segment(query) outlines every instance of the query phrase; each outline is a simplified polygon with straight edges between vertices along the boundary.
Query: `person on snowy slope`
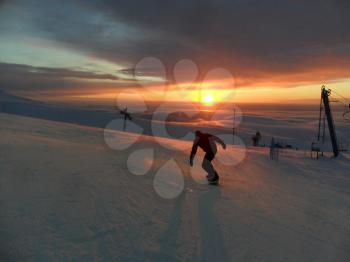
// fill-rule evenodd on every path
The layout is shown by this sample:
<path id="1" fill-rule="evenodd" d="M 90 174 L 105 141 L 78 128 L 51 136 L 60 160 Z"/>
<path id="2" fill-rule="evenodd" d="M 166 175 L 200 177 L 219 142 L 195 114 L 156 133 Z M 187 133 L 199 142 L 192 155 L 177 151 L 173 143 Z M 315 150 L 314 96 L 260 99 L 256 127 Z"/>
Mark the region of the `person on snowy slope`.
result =
<path id="1" fill-rule="evenodd" d="M 203 133 L 200 131 L 196 131 L 195 134 L 195 139 L 192 148 L 190 156 L 190 165 L 193 166 L 193 160 L 196 154 L 197 150 L 198 146 L 199 147 L 206 153 L 203 160 L 202 164 L 202 168 L 208 173 L 207 178 L 209 183 L 217 183 L 219 179 L 218 173 L 217 173 L 212 164 L 213 159 L 214 159 L 217 152 L 216 142 L 217 143 L 218 143 L 224 148 L 222 149 L 226 149 L 226 145 L 221 139 L 216 136 L 209 134 Z"/>

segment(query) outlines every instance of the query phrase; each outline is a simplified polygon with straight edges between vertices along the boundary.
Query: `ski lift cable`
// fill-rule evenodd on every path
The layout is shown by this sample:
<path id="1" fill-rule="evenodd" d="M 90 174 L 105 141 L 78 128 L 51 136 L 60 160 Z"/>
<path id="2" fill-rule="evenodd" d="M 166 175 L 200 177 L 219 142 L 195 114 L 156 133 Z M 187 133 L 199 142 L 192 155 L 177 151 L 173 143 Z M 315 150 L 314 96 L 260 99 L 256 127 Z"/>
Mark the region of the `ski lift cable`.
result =
<path id="1" fill-rule="evenodd" d="M 343 98 L 342 97 L 343 101 L 338 99 L 334 100 L 333 102 L 341 103 L 345 108 L 350 108 L 350 103 L 348 102 Z M 330 97 L 335 98 L 333 96 Z"/>
<path id="2" fill-rule="evenodd" d="M 350 100 L 347 98 L 343 96 L 337 92 L 333 90 L 331 91 L 333 92 L 346 101 L 348 101 L 349 103 Z"/>
<path id="3" fill-rule="evenodd" d="M 342 104 L 346 109 L 342 116 L 345 122 L 350 122 L 350 116 L 348 116 L 350 113 L 350 100 L 337 92 L 334 90 L 332 90 L 332 95 L 330 96 L 334 98 L 333 94 L 334 94 L 341 99 L 337 99 L 333 102 L 337 102 Z"/>
<path id="4" fill-rule="evenodd" d="M 341 103 L 342 104 L 347 107 L 349 106 L 349 104 L 340 100 L 336 99 L 337 100 L 332 100 L 331 102 Z"/>
<path id="5" fill-rule="evenodd" d="M 346 105 L 346 106 L 350 105 L 350 100 L 347 98 L 343 96 L 337 92 L 333 90 L 332 91 L 332 92 L 339 96 L 341 98 L 342 98 L 343 101 L 338 101 L 340 102 Z"/>
<path id="6" fill-rule="evenodd" d="M 343 118 L 343 119 L 345 122 L 349 122 L 350 124 L 350 115 L 349 117 L 350 111 L 350 100 L 337 92 L 333 90 L 332 89 L 332 93 L 337 95 L 337 96 L 342 99 L 337 100 L 337 102 L 339 102 L 344 105 L 346 109 L 344 113 L 342 114 Z"/>
<path id="7" fill-rule="evenodd" d="M 345 99 L 343 99 L 343 98 L 333 94 L 329 97 L 333 97 L 332 98 L 337 100 L 335 101 L 342 103 L 346 103 Z"/>

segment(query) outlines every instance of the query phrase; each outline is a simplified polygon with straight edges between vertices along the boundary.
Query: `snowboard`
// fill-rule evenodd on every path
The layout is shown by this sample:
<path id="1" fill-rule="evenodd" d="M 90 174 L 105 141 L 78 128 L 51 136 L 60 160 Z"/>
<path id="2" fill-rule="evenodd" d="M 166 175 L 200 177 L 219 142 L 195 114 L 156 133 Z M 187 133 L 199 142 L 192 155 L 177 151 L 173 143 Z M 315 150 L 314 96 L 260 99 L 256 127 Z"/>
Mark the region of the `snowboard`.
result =
<path id="1" fill-rule="evenodd" d="M 217 181 L 208 181 L 209 186 L 210 185 L 214 185 L 218 186 L 219 184 L 219 180 L 215 180 Z"/>
<path id="2" fill-rule="evenodd" d="M 218 185 L 219 183 L 219 177 L 216 173 L 216 180 L 212 181 L 209 181 L 208 179 L 208 184 L 211 185 Z"/>

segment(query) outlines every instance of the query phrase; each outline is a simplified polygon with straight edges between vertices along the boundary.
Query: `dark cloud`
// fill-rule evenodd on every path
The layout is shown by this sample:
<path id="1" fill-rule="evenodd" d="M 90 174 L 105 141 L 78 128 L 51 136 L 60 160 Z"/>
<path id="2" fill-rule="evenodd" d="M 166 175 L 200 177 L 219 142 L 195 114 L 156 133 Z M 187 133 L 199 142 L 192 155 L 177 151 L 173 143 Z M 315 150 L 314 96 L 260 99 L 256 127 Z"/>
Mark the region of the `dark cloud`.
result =
<path id="1" fill-rule="evenodd" d="M 254 0 L 212 1 L 208 0 L 196 1 L 181 0 L 177 1 L 145 1 L 139 2 L 122 0 L 118 1 L 106 0 L 96 6 L 109 12 L 117 20 L 141 29 L 145 32 L 152 32 L 157 36 L 152 39 L 146 39 L 134 47 L 134 54 L 140 58 L 146 55 L 156 55 L 171 65 L 175 63 L 177 59 L 190 58 L 198 62 L 202 72 L 213 67 L 220 66 L 229 68 L 237 78 L 242 79 L 241 83 L 245 84 L 264 81 L 271 84 L 271 80 L 285 79 L 283 85 L 287 81 L 291 81 L 290 85 L 302 83 L 313 81 L 330 80 L 340 77 L 350 77 L 350 2 L 345 0 L 317 0 L 306 1 L 284 0 Z"/>
<path id="2" fill-rule="evenodd" d="M 98 74 L 90 72 L 72 70 L 64 68 L 55 68 L 37 67 L 25 65 L 12 64 L 4 63 L 0 63 L 1 78 L 8 77 L 8 76 L 15 77 L 21 77 L 25 75 L 32 75 L 40 78 L 44 76 L 48 78 L 75 78 L 89 80 L 118 80 L 119 78 L 113 75 L 109 74 Z"/>
<path id="3" fill-rule="evenodd" d="M 0 89 L 17 92 L 18 91 L 52 92 L 67 93 L 74 93 L 85 92 L 87 93 L 101 89 L 117 91 L 121 86 L 126 87 L 135 86 L 132 80 L 119 82 L 119 78 L 109 74 L 98 74 L 91 72 L 79 71 L 60 68 L 35 67 L 31 66 L 5 63 L 0 63 Z"/>
<path id="4" fill-rule="evenodd" d="M 249 55 L 260 55 L 264 56 L 274 54 L 280 55 L 281 53 L 317 47 L 333 47 L 338 44 L 349 43 L 350 39 L 350 21 L 348 1 L 321 0 L 315 1 L 269 0 L 262 1 L 256 0 L 212 1 L 205 0 L 199 1 L 188 1 L 184 0 L 176 1 L 146 1 L 138 2 L 121 0 L 117 1 L 107 0 L 103 2 L 106 9 L 110 10 L 117 19 L 147 30 L 158 31 L 161 35 L 180 38 L 205 47 L 207 51 L 212 52 L 211 48 L 224 48 L 236 53 L 242 52 Z"/>
<path id="5" fill-rule="evenodd" d="M 296 83 L 303 83 L 306 75 L 310 78 L 314 74 L 321 74 L 318 78 L 333 79 L 337 77 L 350 77 L 350 2 L 346 0 L 312 0 L 308 1 L 282 0 L 221 0 L 217 1 L 205 0 L 181 0 L 175 1 L 167 0 L 133 1 L 127 0 L 52 1 L 27 0 L 18 2 L 18 6 L 24 5 L 29 19 L 43 36 L 65 44 L 70 48 L 104 59 L 119 63 L 124 62 L 132 66 L 145 56 L 157 56 L 171 69 L 178 59 L 189 58 L 197 62 L 202 73 L 213 67 L 221 66 L 230 69 L 243 85 L 269 79 L 288 78 Z M 49 75 L 72 74 L 72 72 L 54 72 L 46 71 L 42 73 Z M 88 75 L 78 75 L 82 78 L 97 77 Z M 319 76 L 314 75 L 315 82 Z"/>
<path id="6" fill-rule="evenodd" d="M 65 6 L 52 11 L 49 6 L 47 12 L 51 14 L 38 21 L 37 26 L 52 33 L 52 37 L 59 41 L 72 44 L 82 49 L 88 49 L 97 56 L 115 61 L 126 61 L 134 63 L 145 56 L 156 56 L 171 65 L 181 58 L 190 58 L 196 61 L 204 68 L 219 66 L 228 67 L 239 74 L 251 67 L 266 71 L 276 70 L 288 72 L 299 69 L 300 65 L 315 58 L 332 55 L 336 57 L 350 57 L 350 3 L 345 0 L 319 0 L 303 1 L 281 0 L 230 0 L 212 1 L 208 0 L 194 1 L 183 0 L 175 1 L 166 0 L 158 1 L 102 0 L 104 1 L 76 1 L 74 6 Z M 98 19 L 103 14 L 108 20 Z M 91 12 L 95 12 L 96 16 L 91 16 Z"/>

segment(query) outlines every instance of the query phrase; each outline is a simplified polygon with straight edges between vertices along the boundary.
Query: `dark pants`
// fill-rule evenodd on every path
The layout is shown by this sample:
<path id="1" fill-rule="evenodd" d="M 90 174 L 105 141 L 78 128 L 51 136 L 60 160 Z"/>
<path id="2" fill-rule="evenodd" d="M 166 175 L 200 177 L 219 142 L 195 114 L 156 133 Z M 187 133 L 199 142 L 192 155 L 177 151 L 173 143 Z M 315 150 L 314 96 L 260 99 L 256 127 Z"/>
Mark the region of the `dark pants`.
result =
<path id="1" fill-rule="evenodd" d="M 202 168 L 208 173 L 208 176 L 207 176 L 210 180 L 210 178 L 214 178 L 217 173 L 212 164 L 212 161 L 215 157 L 215 153 L 209 152 L 207 152 L 204 157 L 202 164 Z"/>

